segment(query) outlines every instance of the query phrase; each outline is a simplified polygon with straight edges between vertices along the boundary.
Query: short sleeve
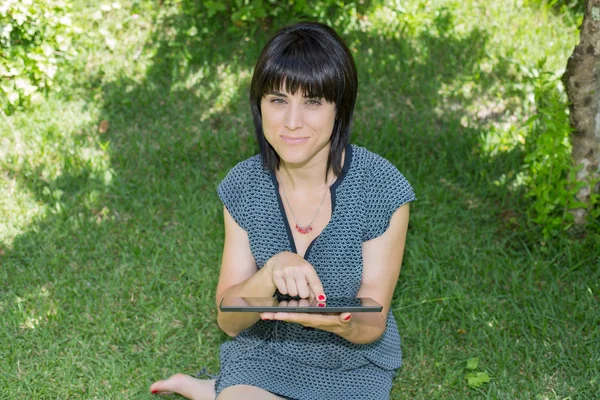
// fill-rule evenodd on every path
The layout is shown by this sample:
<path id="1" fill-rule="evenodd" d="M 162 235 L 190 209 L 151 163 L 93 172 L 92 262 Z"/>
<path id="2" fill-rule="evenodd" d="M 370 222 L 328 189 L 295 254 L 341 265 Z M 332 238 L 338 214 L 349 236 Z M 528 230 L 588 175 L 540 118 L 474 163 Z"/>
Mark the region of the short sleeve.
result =
<path id="1" fill-rule="evenodd" d="M 392 215 L 398 208 L 405 204 L 417 200 L 412 187 L 406 179 L 398 170 L 395 166 L 385 159 L 378 156 L 369 169 L 366 192 L 366 214 L 365 227 L 363 235 L 363 242 L 373 239 L 383 234 L 388 229 Z"/>
<path id="2" fill-rule="evenodd" d="M 247 178 L 241 163 L 234 167 L 220 183 L 217 188 L 217 192 L 222 202 L 232 217 L 241 228 L 247 231 L 246 220 L 246 188 Z"/>

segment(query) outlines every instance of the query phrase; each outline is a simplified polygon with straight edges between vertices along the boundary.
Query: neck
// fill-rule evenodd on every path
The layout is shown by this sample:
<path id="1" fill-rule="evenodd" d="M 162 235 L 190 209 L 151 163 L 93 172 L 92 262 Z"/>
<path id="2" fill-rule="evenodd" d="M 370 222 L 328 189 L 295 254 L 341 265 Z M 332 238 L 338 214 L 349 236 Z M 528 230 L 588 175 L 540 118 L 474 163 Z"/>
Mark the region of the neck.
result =
<path id="1" fill-rule="evenodd" d="M 277 174 L 281 183 L 287 188 L 293 191 L 313 191 L 316 189 L 326 187 L 331 185 L 335 179 L 335 176 L 332 169 L 326 170 L 327 166 L 328 152 L 326 152 L 310 160 L 310 162 L 303 165 L 289 164 L 282 161 Z M 342 159 L 342 164 L 345 157 L 344 153 Z"/>
<path id="2" fill-rule="evenodd" d="M 331 170 L 325 174 L 326 162 L 322 165 L 315 165 L 302 167 L 281 165 L 279 169 L 279 177 L 283 184 L 291 190 L 296 191 L 310 191 L 326 185 L 333 180 L 334 176 Z"/>

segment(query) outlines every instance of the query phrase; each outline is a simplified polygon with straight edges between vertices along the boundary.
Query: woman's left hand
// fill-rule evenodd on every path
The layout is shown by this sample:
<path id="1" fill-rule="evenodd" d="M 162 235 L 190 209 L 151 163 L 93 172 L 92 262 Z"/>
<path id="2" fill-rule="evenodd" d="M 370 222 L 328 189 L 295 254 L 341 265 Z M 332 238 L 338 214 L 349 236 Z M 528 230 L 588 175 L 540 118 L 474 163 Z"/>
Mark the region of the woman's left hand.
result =
<path id="1" fill-rule="evenodd" d="M 297 323 L 304 326 L 327 331 L 342 335 L 350 331 L 353 327 L 352 320 L 352 314 L 347 312 L 331 314 L 317 313 L 307 313 L 265 312 L 260 314 L 262 320 L 277 320 Z M 308 299 L 302 299 L 298 300 L 291 300 L 288 302 L 280 302 L 280 306 L 300 307 L 309 305 Z"/>

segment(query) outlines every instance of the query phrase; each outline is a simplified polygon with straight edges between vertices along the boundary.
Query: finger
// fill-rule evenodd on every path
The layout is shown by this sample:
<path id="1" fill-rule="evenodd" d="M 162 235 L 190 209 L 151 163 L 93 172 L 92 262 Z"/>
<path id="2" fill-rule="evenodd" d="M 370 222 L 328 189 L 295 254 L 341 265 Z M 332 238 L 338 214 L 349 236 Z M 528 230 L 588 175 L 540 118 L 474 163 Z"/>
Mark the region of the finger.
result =
<path id="1" fill-rule="evenodd" d="M 296 277 L 296 283 L 298 291 L 298 296 L 301 298 L 308 298 L 310 295 L 309 285 L 306 278 L 305 274 L 301 274 Z"/>
<path id="2" fill-rule="evenodd" d="M 298 301 L 298 306 L 301 307 L 307 307 L 309 306 L 309 302 L 308 299 L 304 298 Z"/>
<path id="3" fill-rule="evenodd" d="M 288 305 L 288 301 L 284 300 L 283 300 L 279 302 L 279 307 L 287 307 Z"/>
<path id="4" fill-rule="evenodd" d="M 306 274 L 306 279 L 317 300 L 322 301 L 326 300 L 326 298 L 322 284 L 315 270 L 311 268 Z"/>
<path id="5" fill-rule="evenodd" d="M 296 300 L 290 300 L 288 303 L 288 307 L 297 307 L 298 305 L 298 301 Z"/>
<path id="6" fill-rule="evenodd" d="M 293 313 L 279 312 L 274 315 L 274 320 L 280 320 L 284 321 L 297 323 L 307 327 L 310 327 L 327 330 L 335 326 L 339 326 L 338 315 L 332 316 L 320 314 L 304 313 Z"/>
<path id="7" fill-rule="evenodd" d="M 313 326 L 314 322 L 313 318 L 313 314 L 303 313 L 295 313 L 279 312 L 274 314 L 274 320 L 279 320 L 298 323 L 305 326 Z"/>
<path id="8" fill-rule="evenodd" d="M 341 322 L 344 323 L 349 323 L 352 317 L 352 314 L 350 313 L 344 312 L 346 313 L 340 313 L 339 316 Z"/>
<path id="9" fill-rule="evenodd" d="M 309 294 L 309 298 L 314 299 L 318 298 L 317 297 L 317 294 L 313 291 L 311 286 L 309 285 L 308 284 Z"/>
<path id="10" fill-rule="evenodd" d="M 274 318 L 274 314 L 276 313 L 270 312 L 262 312 L 264 313 L 259 313 L 262 320 L 273 320 Z"/>
<path id="11" fill-rule="evenodd" d="M 275 284 L 279 292 L 284 295 L 288 294 L 288 291 L 285 280 L 283 276 L 283 272 L 277 271 L 273 273 L 273 281 Z"/>
<path id="12" fill-rule="evenodd" d="M 288 321 L 288 317 L 289 318 L 295 313 L 287 313 L 283 311 L 282 312 L 278 312 L 274 313 L 273 318 L 275 320 Z"/>
<path id="13" fill-rule="evenodd" d="M 295 279 L 292 277 L 287 277 L 285 281 L 288 293 L 291 296 L 298 296 L 298 291 Z"/>

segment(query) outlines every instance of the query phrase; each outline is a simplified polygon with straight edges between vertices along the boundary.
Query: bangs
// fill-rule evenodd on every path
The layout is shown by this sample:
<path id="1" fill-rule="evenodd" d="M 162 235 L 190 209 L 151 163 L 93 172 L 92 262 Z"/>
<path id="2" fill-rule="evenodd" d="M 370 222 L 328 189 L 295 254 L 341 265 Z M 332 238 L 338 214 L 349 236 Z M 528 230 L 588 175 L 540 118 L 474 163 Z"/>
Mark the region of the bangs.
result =
<path id="1" fill-rule="evenodd" d="M 313 98 L 324 98 L 329 102 L 339 104 L 345 89 L 343 74 L 339 72 L 340 66 L 335 66 L 331 56 L 326 53 L 325 49 L 320 46 L 318 42 L 312 43 L 306 38 L 300 38 L 289 44 L 277 57 L 268 57 L 258 78 L 258 85 L 259 91 L 257 95 L 261 98 L 270 93 L 283 90 L 293 95 L 300 89 L 303 96 Z"/>
<path id="2" fill-rule="evenodd" d="M 357 94 L 358 84 L 356 68 L 351 52 L 334 30 L 326 25 L 314 22 L 302 22 L 280 29 L 262 50 L 255 67 L 250 88 L 250 103 L 256 135 L 264 166 L 273 172 L 279 168 L 280 157 L 265 137 L 261 109 L 262 99 L 270 93 L 285 92 L 295 96 L 299 90 L 304 97 L 324 99 L 328 102 L 335 104 L 336 117 L 330 140 L 331 144 L 326 170 L 332 169 L 336 176 L 340 176 L 342 169 L 342 154 L 349 140 L 351 122 Z"/>

